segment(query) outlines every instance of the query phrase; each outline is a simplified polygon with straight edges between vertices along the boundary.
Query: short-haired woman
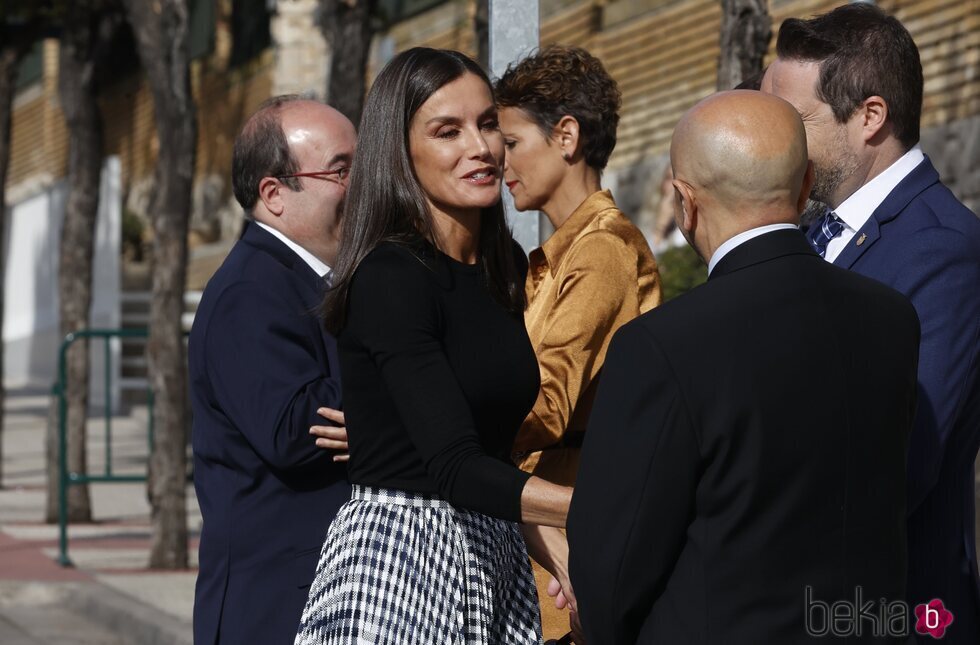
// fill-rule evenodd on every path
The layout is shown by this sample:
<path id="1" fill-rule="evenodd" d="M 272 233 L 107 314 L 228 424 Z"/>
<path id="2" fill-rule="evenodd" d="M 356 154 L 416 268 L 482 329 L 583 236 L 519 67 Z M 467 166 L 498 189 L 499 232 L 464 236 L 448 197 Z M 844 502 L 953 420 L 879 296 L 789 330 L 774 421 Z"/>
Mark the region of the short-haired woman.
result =
<path id="1" fill-rule="evenodd" d="M 661 288 L 657 264 L 645 238 L 617 207 L 609 191 L 601 190 L 600 177 L 614 148 L 621 101 L 618 87 L 598 59 L 579 47 L 550 46 L 512 65 L 494 87 L 506 149 L 504 177 L 518 210 L 544 211 L 556 232 L 529 255 L 525 323 L 540 366 L 541 390 L 513 445 L 517 464 L 525 471 L 557 484 L 573 486 L 577 472 L 581 444 L 609 342 L 618 327 L 661 303 Z M 566 632 L 567 620 L 546 597 L 547 574 L 536 566 L 546 638 Z"/>

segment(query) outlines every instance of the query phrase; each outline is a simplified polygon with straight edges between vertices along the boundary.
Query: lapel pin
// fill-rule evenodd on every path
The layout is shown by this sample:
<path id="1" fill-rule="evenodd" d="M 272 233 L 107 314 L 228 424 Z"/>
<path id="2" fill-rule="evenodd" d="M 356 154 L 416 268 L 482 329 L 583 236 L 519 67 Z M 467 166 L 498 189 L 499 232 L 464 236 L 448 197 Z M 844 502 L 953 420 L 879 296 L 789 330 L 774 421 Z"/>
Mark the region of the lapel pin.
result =
<path id="1" fill-rule="evenodd" d="M 861 246 L 864 242 L 866 240 L 867 236 L 866 234 L 862 233 L 859 237 L 856 242 L 856 246 Z"/>

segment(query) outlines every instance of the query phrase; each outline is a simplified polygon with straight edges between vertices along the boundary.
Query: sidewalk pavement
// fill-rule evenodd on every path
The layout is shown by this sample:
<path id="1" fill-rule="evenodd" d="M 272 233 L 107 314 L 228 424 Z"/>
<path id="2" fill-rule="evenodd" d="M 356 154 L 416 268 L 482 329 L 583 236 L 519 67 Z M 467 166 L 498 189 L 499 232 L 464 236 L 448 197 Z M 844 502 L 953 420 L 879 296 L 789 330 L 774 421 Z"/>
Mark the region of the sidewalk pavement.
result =
<path id="1" fill-rule="evenodd" d="M 3 434 L 3 478 L 0 490 L 0 643 L 7 645 L 36 645 L 47 642 L 62 645 L 190 645 L 192 641 L 191 621 L 196 568 L 184 571 L 147 571 L 150 540 L 149 507 L 146 501 L 145 484 L 91 484 L 94 523 L 69 527 L 69 555 L 76 567 L 66 569 L 57 564 L 57 526 L 43 523 L 45 500 L 44 447 L 48 399 L 44 392 L 12 391 L 7 393 Z M 145 473 L 147 453 L 146 409 L 136 409 L 131 416 L 113 418 L 113 468 L 116 473 Z M 104 468 L 104 419 L 94 418 L 89 420 L 89 471 L 94 474 Z M 188 513 L 192 566 L 196 567 L 197 543 L 201 521 L 193 489 L 188 485 Z M 980 474 L 977 476 L 977 503 L 980 510 Z M 980 534 L 980 511 L 976 518 Z"/>
<path id="2" fill-rule="evenodd" d="M 0 489 L 0 643 L 7 645 L 35 645 L 41 643 L 73 645 L 191 645 L 191 623 L 200 514 L 192 486 L 188 486 L 187 499 L 192 569 L 180 571 L 147 570 L 151 535 L 149 507 L 144 483 L 90 483 L 94 523 L 69 526 L 68 554 L 75 566 L 67 569 L 58 565 L 58 525 L 44 523 L 46 489 L 44 460 L 48 397 L 45 392 L 15 390 L 7 393 L 3 433 L 3 477 Z M 136 409 L 130 416 L 112 418 L 112 462 L 114 474 L 146 474 L 147 450 L 146 409 Z M 104 418 L 90 418 L 88 426 L 89 473 L 101 473 L 105 462 Z"/>

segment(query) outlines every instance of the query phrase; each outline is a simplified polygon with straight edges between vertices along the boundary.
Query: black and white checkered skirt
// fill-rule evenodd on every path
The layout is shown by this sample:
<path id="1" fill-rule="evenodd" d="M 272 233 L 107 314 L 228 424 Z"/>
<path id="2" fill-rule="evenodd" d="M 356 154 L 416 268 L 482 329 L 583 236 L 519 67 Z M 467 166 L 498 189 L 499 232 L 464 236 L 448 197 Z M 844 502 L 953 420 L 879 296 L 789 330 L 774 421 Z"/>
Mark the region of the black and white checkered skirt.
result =
<path id="1" fill-rule="evenodd" d="M 477 645 L 541 644 L 542 638 L 535 583 L 519 525 L 455 507 L 435 496 L 402 491 L 354 486 L 352 499 L 342 507 L 330 526 L 294 645 Z"/>

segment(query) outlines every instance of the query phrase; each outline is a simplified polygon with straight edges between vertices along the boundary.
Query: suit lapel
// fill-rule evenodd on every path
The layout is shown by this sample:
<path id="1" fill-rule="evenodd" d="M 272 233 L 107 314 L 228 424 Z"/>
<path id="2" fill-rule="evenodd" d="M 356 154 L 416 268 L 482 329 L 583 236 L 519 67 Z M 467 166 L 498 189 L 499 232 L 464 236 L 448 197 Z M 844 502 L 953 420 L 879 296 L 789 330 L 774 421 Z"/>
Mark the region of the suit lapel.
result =
<path id="1" fill-rule="evenodd" d="M 939 181 L 939 175 L 927 157 L 894 188 L 834 261 L 835 265 L 850 269 L 881 236 L 880 231 L 881 226 L 897 217 L 910 202 L 929 187 Z"/>

